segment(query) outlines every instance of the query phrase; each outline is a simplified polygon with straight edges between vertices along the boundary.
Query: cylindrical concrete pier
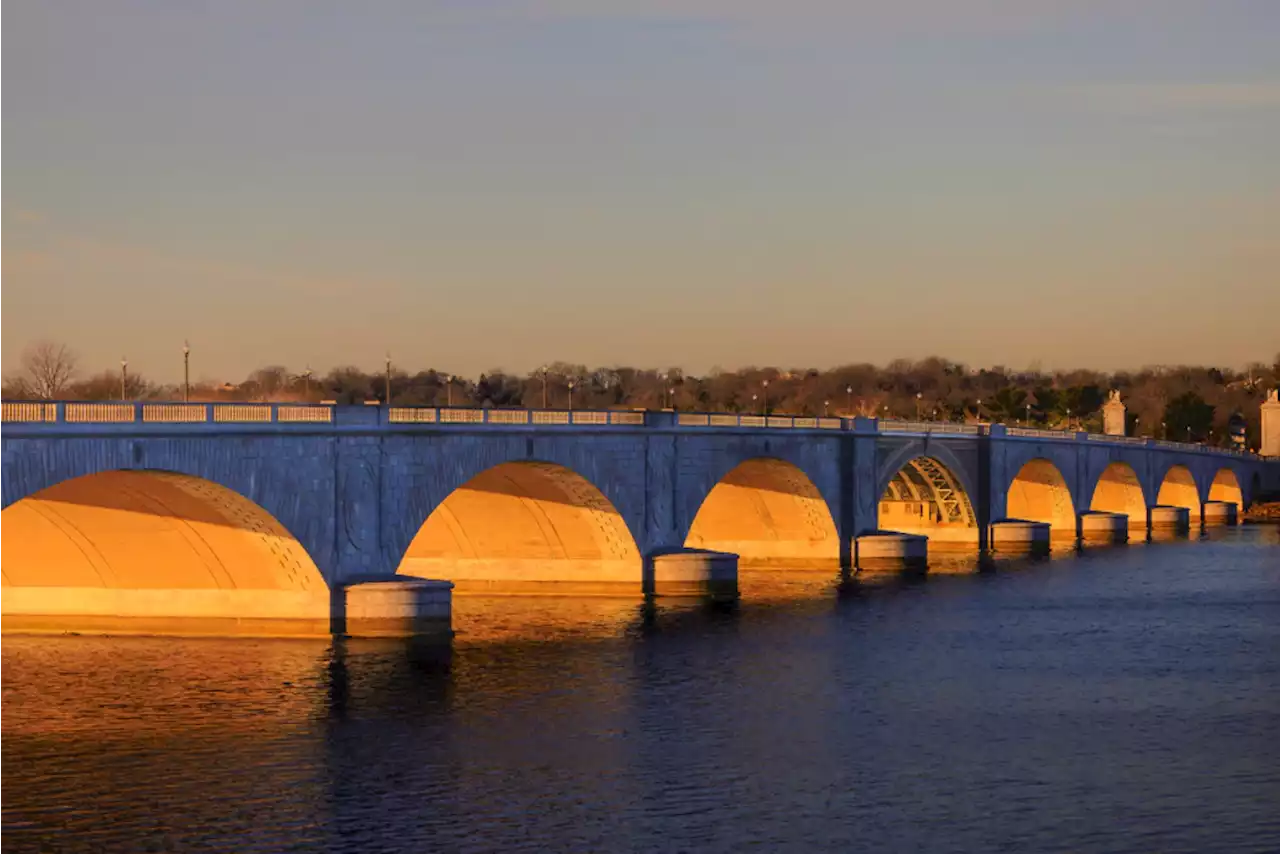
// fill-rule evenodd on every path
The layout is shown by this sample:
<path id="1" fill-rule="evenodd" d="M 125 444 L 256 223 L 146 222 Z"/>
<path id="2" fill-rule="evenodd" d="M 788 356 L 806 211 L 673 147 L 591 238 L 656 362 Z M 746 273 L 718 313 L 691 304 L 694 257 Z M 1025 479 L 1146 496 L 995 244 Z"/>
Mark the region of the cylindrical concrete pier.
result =
<path id="1" fill-rule="evenodd" d="M 1124 543 L 1128 541 L 1129 527 L 1129 518 L 1127 514 L 1099 511 L 1086 511 L 1079 514 L 1079 532 L 1082 542 L 1089 544 L 1107 544 Z"/>
<path id="2" fill-rule="evenodd" d="M 927 536 L 887 531 L 877 531 L 857 536 L 854 541 L 855 565 L 861 570 L 883 570 L 925 569 L 928 562 L 928 540 Z"/>
<path id="3" fill-rule="evenodd" d="M 1157 505 L 1150 508 L 1150 526 L 1153 533 L 1186 532 L 1190 530 L 1190 512 L 1188 508 L 1177 506 Z"/>
<path id="4" fill-rule="evenodd" d="M 694 549 L 679 549 L 650 555 L 645 588 L 646 593 L 665 598 L 697 598 L 720 602 L 736 601 L 739 595 L 738 578 L 738 555 L 733 553 Z"/>
<path id="5" fill-rule="evenodd" d="M 336 629 L 351 637 L 407 637 L 448 639 L 452 637 L 451 614 L 452 582 L 406 577 L 397 577 L 393 579 L 360 582 L 348 585 L 337 592 L 341 599 Z"/>
<path id="6" fill-rule="evenodd" d="M 1238 506 L 1233 502 L 1212 500 L 1204 503 L 1203 508 L 1203 521 L 1206 526 L 1215 525 L 1236 525 L 1238 518 Z"/>
<path id="7" fill-rule="evenodd" d="M 1051 527 L 1048 523 L 1010 519 L 991 523 L 989 542 L 992 550 L 1004 554 L 1047 554 L 1050 549 L 1050 541 Z"/>

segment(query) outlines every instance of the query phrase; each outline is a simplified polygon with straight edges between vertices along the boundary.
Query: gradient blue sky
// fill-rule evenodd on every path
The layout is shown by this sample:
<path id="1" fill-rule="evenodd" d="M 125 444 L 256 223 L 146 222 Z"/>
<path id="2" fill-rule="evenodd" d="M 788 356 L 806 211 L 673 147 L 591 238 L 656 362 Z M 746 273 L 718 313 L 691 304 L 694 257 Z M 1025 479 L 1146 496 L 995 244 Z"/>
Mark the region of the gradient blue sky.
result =
<path id="1" fill-rule="evenodd" d="M 1240 365 L 1280 350 L 1280 3 L 1271 0 L 1014 0 L 539 2 L 160 2 L 8 0 L 3 27 L 3 359 L 7 370 L 31 339 L 68 341 L 89 368 L 110 367 L 125 353 L 135 369 L 162 381 L 180 377 L 182 339 L 191 339 L 196 376 L 234 380 L 263 363 L 379 366 L 385 349 L 408 368 L 526 370 L 546 360 L 705 368 L 763 364 L 800 367 L 940 354 L 978 364 L 1115 367 L 1184 361 Z"/>

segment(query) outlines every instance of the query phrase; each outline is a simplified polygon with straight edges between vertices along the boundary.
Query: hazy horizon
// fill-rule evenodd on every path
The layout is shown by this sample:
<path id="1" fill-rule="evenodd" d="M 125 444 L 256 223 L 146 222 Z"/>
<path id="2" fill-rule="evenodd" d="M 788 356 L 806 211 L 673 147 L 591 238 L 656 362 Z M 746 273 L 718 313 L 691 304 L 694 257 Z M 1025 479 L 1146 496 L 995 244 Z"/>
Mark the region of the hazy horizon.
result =
<path id="1" fill-rule="evenodd" d="M 160 3 L 15 0 L 6 5 L 3 362 L 8 373 L 31 341 L 53 339 L 75 348 L 87 373 L 128 364 L 159 383 L 180 380 L 182 340 L 192 342 L 192 377 L 236 381 L 262 365 L 380 368 L 385 351 L 409 371 L 433 367 L 473 377 L 496 366 L 522 374 L 547 361 L 708 371 L 753 365 L 804 369 L 938 355 L 976 367 L 1137 370 L 1146 365 L 1200 364 L 1237 368 L 1275 356 L 1280 305 L 1280 56 L 1274 49 L 1280 4 L 1191 0 L 908 0 L 895 4 L 806 0 L 782 8 L 759 2 L 548 3 Z"/>

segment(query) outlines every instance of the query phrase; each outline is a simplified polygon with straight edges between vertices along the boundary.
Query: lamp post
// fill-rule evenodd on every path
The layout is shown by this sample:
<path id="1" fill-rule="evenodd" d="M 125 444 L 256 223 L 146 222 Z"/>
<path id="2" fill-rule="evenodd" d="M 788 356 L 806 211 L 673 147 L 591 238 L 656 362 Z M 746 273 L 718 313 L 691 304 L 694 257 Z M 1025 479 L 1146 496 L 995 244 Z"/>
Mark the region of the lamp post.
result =
<path id="1" fill-rule="evenodd" d="M 452 407 L 452 388 L 454 380 L 454 376 L 450 374 L 446 376 L 447 396 L 447 407 Z"/>
<path id="2" fill-rule="evenodd" d="M 575 385 L 575 381 L 571 380 L 567 382 L 568 394 L 568 409 L 571 413 L 573 410 L 573 392 Z"/>
<path id="3" fill-rule="evenodd" d="M 548 371 L 546 366 L 541 367 L 542 381 L 542 409 L 547 409 L 548 405 L 548 384 L 547 377 Z"/>
<path id="4" fill-rule="evenodd" d="M 121 366 L 121 400 L 123 401 L 127 399 L 126 393 L 127 377 L 127 359 L 122 356 L 120 364 Z"/>
<path id="5" fill-rule="evenodd" d="M 1161 440 L 1167 440 L 1168 436 L 1167 425 L 1166 421 L 1162 420 L 1161 425 Z"/>
<path id="6" fill-rule="evenodd" d="M 391 403 L 391 369 L 392 363 L 390 355 L 388 350 L 385 357 L 385 404 L 389 407 Z"/>
<path id="7" fill-rule="evenodd" d="M 1028 402 L 1025 407 L 1025 426 L 1030 427 L 1030 414 L 1031 406 Z"/>
<path id="8" fill-rule="evenodd" d="M 852 385 L 846 385 L 846 392 L 848 400 L 848 406 L 847 410 L 850 417 L 854 416 L 853 403 L 853 390 Z"/>
<path id="9" fill-rule="evenodd" d="M 662 409 L 668 409 L 667 398 L 667 387 L 668 373 L 661 373 L 658 378 L 659 378 L 662 384 Z"/>
<path id="10" fill-rule="evenodd" d="M 675 410 L 674 403 L 674 396 L 676 392 L 676 388 L 674 386 L 669 389 L 670 393 L 670 407 L 673 411 Z"/>
<path id="11" fill-rule="evenodd" d="M 980 424 L 982 421 L 982 416 L 981 412 L 982 406 L 982 399 L 980 398 L 976 400 L 975 416 Z"/>
<path id="12" fill-rule="evenodd" d="M 1066 418 L 1067 430 L 1070 431 L 1071 429 L 1071 411 L 1070 407 L 1066 407 Z"/>
<path id="13" fill-rule="evenodd" d="M 828 399 L 823 401 L 823 416 L 828 418 L 829 412 L 830 399 Z"/>
<path id="14" fill-rule="evenodd" d="M 309 403 L 310 395 L 310 379 L 312 372 L 309 366 L 305 366 L 301 376 L 304 380 L 304 399 Z"/>
<path id="15" fill-rule="evenodd" d="M 1187 443 L 1191 443 L 1192 440 L 1191 435 L 1191 428 L 1189 424 L 1186 428 L 1187 439 Z"/>
<path id="16" fill-rule="evenodd" d="M 768 415 L 768 393 L 769 381 L 767 378 L 762 381 L 763 392 L 762 415 Z"/>
<path id="17" fill-rule="evenodd" d="M 183 350 L 184 362 L 184 387 L 183 398 L 184 402 L 189 402 L 190 389 L 189 376 L 189 355 L 190 353 L 189 342 L 184 340 Z"/>
<path id="18" fill-rule="evenodd" d="M 753 393 L 751 397 L 752 403 L 752 410 L 754 411 L 756 408 L 756 402 L 758 399 L 758 394 Z"/>
<path id="19" fill-rule="evenodd" d="M 916 399 L 916 420 L 919 421 L 921 417 L 922 396 L 922 392 L 917 392 Z"/>

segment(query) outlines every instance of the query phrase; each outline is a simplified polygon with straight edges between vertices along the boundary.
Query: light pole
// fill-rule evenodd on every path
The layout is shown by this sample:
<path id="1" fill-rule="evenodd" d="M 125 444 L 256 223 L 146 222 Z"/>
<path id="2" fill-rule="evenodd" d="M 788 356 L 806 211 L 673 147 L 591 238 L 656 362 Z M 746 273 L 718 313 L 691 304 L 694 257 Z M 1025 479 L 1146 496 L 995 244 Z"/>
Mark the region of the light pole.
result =
<path id="1" fill-rule="evenodd" d="M 670 393 L 670 407 L 673 411 L 675 410 L 674 403 L 674 396 L 676 392 L 676 388 L 674 386 L 669 389 Z"/>
<path id="2" fill-rule="evenodd" d="M 823 400 L 823 416 L 828 418 L 829 410 L 830 400 Z"/>
<path id="3" fill-rule="evenodd" d="M 391 358 L 388 351 L 385 358 L 385 404 L 389 407 L 391 404 Z"/>
<path id="4" fill-rule="evenodd" d="M 310 379 L 312 372 L 309 366 L 305 366 L 301 376 L 304 380 L 304 399 L 309 403 L 310 395 Z"/>
<path id="5" fill-rule="evenodd" d="M 668 409 L 667 400 L 668 374 L 666 373 L 659 374 L 659 378 L 662 384 L 662 409 Z"/>
<path id="6" fill-rule="evenodd" d="M 762 415 L 768 415 L 768 393 L 769 381 L 767 378 L 762 381 L 763 392 Z"/>
<path id="7" fill-rule="evenodd" d="M 1191 443 L 1192 440 L 1191 435 L 1191 427 L 1189 424 L 1186 428 L 1187 439 L 1187 443 Z"/>
<path id="8" fill-rule="evenodd" d="M 981 412 L 982 406 L 982 399 L 980 397 L 976 402 L 975 415 L 979 423 L 983 422 L 982 421 L 982 416 Z"/>
<path id="9" fill-rule="evenodd" d="M 451 374 L 446 376 L 447 392 L 447 407 L 452 407 L 452 388 L 454 380 L 454 376 Z"/>
<path id="10" fill-rule="evenodd" d="M 548 371 L 546 366 L 541 367 L 542 381 L 542 409 L 547 409 L 548 403 L 548 382 L 547 377 Z"/>
<path id="11" fill-rule="evenodd" d="M 1031 406 L 1028 402 L 1025 407 L 1025 426 L 1030 427 L 1030 414 Z"/>
<path id="12" fill-rule="evenodd" d="M 853 417 L 854 413 L 853 404 L 853 390 L 852 385 L 846 385 L 846 392 L 848 400 L 848 405 L 847 409 L 849 417 Z"/>
<path id="13" fill-rule="evenodd" d="M 1162 419 L 1161 426 L 1161 440 L 1167 440 L 1168 436 L 1167 427 L 1167 422 Z"/>
<path id="14" fill-rule="evenodd" d="M 184 389 L 183 398 L 184 402 L 189 402 L 190 389 L 189 376 L 189 355 L 190 353 L 189 342 L 184 340 L 183 350 L 184 362 Z"/>
<path id="15" fill-rule="evenodd" d="M 916 399 L 916 420 L 919 421 L 921 417 L 922 392 L 917 392 Z"/>
<path id="16" fill-rule="evenodd" d="M 756 402 L 758 399 L 758 395 L 753 393 L 751 397 L 752 401 L 752 410 L 754 411 L 756 407 Z"/>
<path id="17" fill-rule="evenodd" d="M 126 393 L 127 375 L 127 359 L 122 356 L 121 363 L 121 400 L 123 401 L 127 399 Z"/>
<path id="18" fill-rule="evenodd" d="M 571 380 L 567 382 L 568 394 L 568 409 L 571 413 L 573 410 L 573 392 L 575 385 L 575 381 Z"/>

